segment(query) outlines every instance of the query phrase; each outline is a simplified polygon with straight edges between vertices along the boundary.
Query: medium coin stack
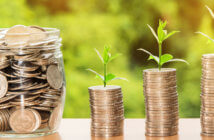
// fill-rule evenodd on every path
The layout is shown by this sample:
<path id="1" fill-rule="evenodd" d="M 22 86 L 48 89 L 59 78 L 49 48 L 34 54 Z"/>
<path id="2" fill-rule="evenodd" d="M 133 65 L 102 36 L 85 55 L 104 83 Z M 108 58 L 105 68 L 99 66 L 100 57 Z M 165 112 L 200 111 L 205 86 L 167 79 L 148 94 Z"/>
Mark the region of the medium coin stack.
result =
<path id="1" fill-rule="evenodd" d="M 210 136 L 214 136 L 214 97 L 214 54 L 206 54 L 202 56 L 202 68 L 201 87 L 201 119 L 202 135 Z"/>
<path id="2" fill-rule="evenodd" d="M 121 87 L 117 86 L 109 86 L 105 87 L 101 86 L 96 86 L 92 87 L 89 87 L 90 98 L 91 118 L 91 135 L 93 136 L 100 137 L 104 137 L 119 136 L 123 134 L 124 118 L 123 96 L 122 94 Z"/>
<path id="3" fill-rule="evenodd" d="M 178 114 L 179 116 L 178 107 L 178 95 L 176 89 L 176 70 L 174 69 L 163 69 L 160 71 L 157 69 L 149 69 L 143 71 L 143 84 L 145 101 L 146 113 L 146 130 L 145 134 L 148 136 L 169 136 L 176 135 L 178 131 L 178 118 L 179 120 Z"/>
<path id="4" fill-rule="evenodd" d="M 2 31 L 0 29 L 0 84 L 0 116 L 1 120 L 6 126 L 2 129 L 0 123 L 0 131 L 6 131 L 10 128 L 17 133 L 32 133 L 38 129 L 55 130 L 57 127 L 60 120 L 58 115 L 62 115 L 62 104 L 64 97 L 64 82 L 63 67 L 61 61 L 61 54 L 59 48 L 61 40 L 57 34 L 52 34 L 47 30 L 37 26 L 29 26 L 17 25 Z M 5 113 L 2 117 L 1 115 Z"/>

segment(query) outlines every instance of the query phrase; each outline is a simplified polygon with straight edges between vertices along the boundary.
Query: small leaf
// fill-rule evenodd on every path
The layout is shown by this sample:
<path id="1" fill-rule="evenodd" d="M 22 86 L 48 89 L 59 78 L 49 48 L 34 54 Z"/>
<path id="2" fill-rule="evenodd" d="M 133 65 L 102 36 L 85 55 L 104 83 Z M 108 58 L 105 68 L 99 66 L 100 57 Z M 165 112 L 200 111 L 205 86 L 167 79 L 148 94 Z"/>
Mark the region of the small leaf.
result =
<path id="1" fill-rule="evenodd" d="M 107 64 L 109 61 L 109 59 L 111 55 L 109 52 L 110 48 L 109 46 L 105 46 L 104 49 L 103 54 L 103 58 L 104 64 Z"/>
<path id="2" fill-rule="evenodd" d="M 103 80 L 100 76 L 96 75 L 95 78 L 100 79 L 103 81 Z"/>
<path id="3" fill-rule="evenodd" d="M 209 44 L 213 43 L 209 38 L 207 41 L 207 44 Z"/>
<path id="4" fill-rule="evenodd" d="M 110 73 L 106 75 L 106 83 L 110 81 L 115 78 L 117 77 L 113 74 Z"/>
<path id="5" fill-rule="evenodd" d="M 95 51 L 99 57 L 102 62 L 103 64 L 104 62 L 104 61 L 100 53 L 96 48 Z"/>
<path id="6" fill-rule="evenodd" d="M 149 60 L 155 60 L 159 65 L 159 57 L 151 55 L 150 55 L 148 59 Z"/>
<path id="7" fill-rule="evenodd" d="M 189 65 L 189 64 L 186 60 L 180 59 L 172 59 L 167 62 L 165 63 L 172 62 L 183 62 Z"/>
<path id="8" fill-rule="evenodd" d="M 205 7 L 207 8 L 209 12 L 212 17 L 213 18 L 214 18 L 214 14 L 212 10 L 206 5 Z"/>
<path id="9" fill-rule="evenodd" d="M 115 78 L 111 80 L 123 80 L 128 81 L 126 78 L 118 77 Z"/>
<path id="10" fill-rule="evenodd" d="M 138 50 L 142 51 L 148 54 L 149 54 L 149 56 L 148 60 L 153 60 L 151 59 L 155 60 L 159 65 L 159 57 L 158 57 L 154 55 L 148 51 L 144 49 L 140 48 Z"/>
<path id="11" fill-rule="evenodd" d="M 118 53 L 118 54 L 114 54 L 116 55 L 110 57 L 109 62 L 113 60 L 122 54 Z"/>
<path id="12" fill-rule="evenodd" d="M 159 20 L 159 25 L 157 30 L 158 34 L 159 43 L 162 43 L 163 42 L 166 35 L 167 35 L 167 31 L 163 29 L 166 27 L 167 22 L 166 21 L 164 22 L 161 20 Z"/>
<path id="13" fill-rule="evenodd" d="M 95 71 L 91 69 L 86 69 L 89 71 L 94 72 L 92 73 L 96 74 L 96 76 L 100 78 L 104 81 L 104 76 L 103 76 Z"/>
<path id="14" fill-rule="evenodd" d="M 158 36 L 157 35 L 152 27 L 148 24 L 147 25 L 150 29 L 152 33 L 158 42 L 159 42 Z"/>
<path id="15" fill-rule="evenodd" d="M 165 40 L 176 33 L 181 32 L 179 31 L 173 31 L 171 32 L 165 36 L 164 40 Z"/>
<path id="16" fill-rule="evenodd" d="M 209 39 L 213 42 L 214 42 L 214 39 L 213 39 L 204 33 L 202 32 L 195 32 L 202 35 Z"/>
<path id="17" fill-rule="evenodd" d="M 160 61 L 161 66 L 165 63 L 166 63 L 172 59 L 173 59 L 173 56 L 170 54 L 165 54 L 161 56 L 161 63 Z"/>

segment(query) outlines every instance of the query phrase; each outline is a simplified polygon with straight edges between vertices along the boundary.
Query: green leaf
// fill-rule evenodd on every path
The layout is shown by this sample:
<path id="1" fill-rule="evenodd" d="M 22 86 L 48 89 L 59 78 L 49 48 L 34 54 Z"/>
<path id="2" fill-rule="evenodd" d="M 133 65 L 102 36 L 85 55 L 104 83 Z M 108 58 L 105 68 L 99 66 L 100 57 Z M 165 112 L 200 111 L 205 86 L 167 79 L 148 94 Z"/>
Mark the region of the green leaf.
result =
<path id="1" fill-rule="evenodd" d="M 95 51 L 99 57 L 102 62 L 103 64 L 104 62 L 104 61 L 100 53 L 96 48 Z"/>
<path id="2" fill-rule="evenodd" d="M 204 33 L 202 32 L 195 32 L 202 35 L 207 38 L 213 42 L 214 42 L 214 39 L 213 39 Z"/>
<path id="3" fill-rule="evenodd" d="M 213 43 L 209 38 L 207 41 L 207 44 L 209 44 Z"/>
<path id="4" fill-rule="evenodd" d="M 148 60 L 155 60 L 159 65 L 159 57 L 158 57 L 154 55 L 148 51 L 144 49 L 140 48 L 138 50 L 142 51 L 148 54 L 149 54 L 149 56 Z"/>
<path id="5" fill-rule="evenodd" d="M 123 80 L 128 81 L 126 78 L 118 77 L 115 78 L 111 80 Z"/>
<path id="6" fill-rule="evenodd" d="M 179 31 L 173 31 L 171 32 L 165 36 L 164 40 L 165 40 L 176 33 L 181 32 Z"/>
<path id="7" fill-rule="evenodd" d="M 106 75 L 106 83 L 114 79 L 115 78 L 117 77 L 113 74 L 110 73 Z"/>
<path id="8" fill-rule="evenodd" d="M 159 43 L 162 43 L 164 41 L 166 34 L 167 36 L 167 31 L 163 29 L 166 27 L 167 22 L 166 21 L 164 22 L 161 20 L 159 20 L 159 25 L 157 31 L 158 35 Z"/>
<path id="9" fill-rule="evenodd" d="M 172 59 L 173 59 L 173 56 L 170 54 L 165 54 L 161 56 L 161 63 L 160 61 L 161 66 L 165 63 L 166 63 Z"/>
<path id="10" fill-rule="evenodd" d="M 110 48 L 109 46 L 105 46 L 104 48 L 103 57 L 104 64 L 107 64 L 109 61 L 109 59 L 111 55 L 109 52 Z"/>
<path id="11" fill-rule="evenodd" d="M 207 8 L 209 12 L 212 17 L 213 18 L 214 18 L 214 14 L 212 10 L 206 5 L 205 7 Z"/>
<path id="12" fill-rule="evenodd" d="M 189 65 L 189 64 L 186 60 L 180 59 L 172 59 L 167 62 L 165 63 L 172 62 L 183 62 Z"/>
<path id="13" fill-rule="evenodd" d="M 152 27 L 148 24 L 147 25 L 150 29 L 155 38 L 156 38 L 157 42 L 159 42 L 158 36 L 157 35 Z"/>
<path id="14" fill-rule="evenodd" d="M 104 76 L 103 76 L 95 71 L 91 69 L 85 69 L 89 71 L 90 71 L 95 74 L 96 74 L 96 77 L 102 79 L 104 82 Z"/>
<path id="15" fill-rule="evenodd" d="M 116 54 L 115 55 L 110 57 L 109 62 L 113 60 L 122 54 L 118 53 Z"/>

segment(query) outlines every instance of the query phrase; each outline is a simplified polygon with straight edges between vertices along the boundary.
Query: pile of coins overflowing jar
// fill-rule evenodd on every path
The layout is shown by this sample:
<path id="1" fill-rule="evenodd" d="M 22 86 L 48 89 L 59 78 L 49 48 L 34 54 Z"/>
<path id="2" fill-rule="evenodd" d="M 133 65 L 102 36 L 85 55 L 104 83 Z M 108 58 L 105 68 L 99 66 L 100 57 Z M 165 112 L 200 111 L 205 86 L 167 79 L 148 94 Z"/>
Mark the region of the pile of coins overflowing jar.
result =
<path id="1" fill-rule="evenodd" d="M 58 29 L 50 28 L 43 28 L 36 26 L 29 26 L 17 25 L 10 28 L 0 29 L 0 102 L 0 129 L 2 136 L 14 136 L 12 135 L 22 136 L 43 135 L 55 132 L 58 127 L 62 117 L 65 93 L 65 81 L 62 56 L 60 49 L 61 43 L 60 33 Z"/>
<path id="2" fill-rule="evenodd" d="M 124 119 L 123 94 L 122 96 L 122 92 L 120 86 L 109 86 L 105 87 L 101 86 L 92 86 L 94 87 L 89 87 L 90 98 L 91 116 L 91 134 L 92 136 L 101 137 L 105 137 L 118 136 L 123 135 Z"/>
<path id="3" fill-rule="evenodd" d="M 146 130 L 145 134 L 148 136 L 169 136 L 176 135 L 178 131 L 178 121 L 179 117 L 178 104 L 178 95 L 176 89 L 176 70 L 174 69 L 165 69 L 165 68 L 160 71 L 157 69 L 148 69 L 143 71 L 143 84 L 145 100 L 146 114 Z"/>
<path id="4" fill-rule="evenodd" d="M 210 136 L 214 136 L 214 101 L 213 103 L 214 97 L 214 54 L 207 54 L 202 56 L 202 68 L 201 87 L 201 119 L 202 135 Z"/>

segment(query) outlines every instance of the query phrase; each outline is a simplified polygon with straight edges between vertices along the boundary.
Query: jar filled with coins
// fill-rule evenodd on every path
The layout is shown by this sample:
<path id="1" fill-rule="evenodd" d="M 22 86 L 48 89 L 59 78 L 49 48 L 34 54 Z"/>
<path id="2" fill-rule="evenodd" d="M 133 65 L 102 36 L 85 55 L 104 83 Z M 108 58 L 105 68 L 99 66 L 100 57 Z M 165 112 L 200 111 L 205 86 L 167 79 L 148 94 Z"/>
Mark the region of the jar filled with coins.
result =
<path id="1" fill-rule="evenodd" d="M 50 134 L 55 132 L 59 126 L 61 118 L 62 118 L 65 94 L 65 78 L 64 74 L 62 54 L 60 50 L 61 43 L 60 32 L 58 29 L 50 28 L 43 28 L 36 26 L 29 26 L 17 25 L 9 28 L 0 29 L 0 102 L 0 128 L 1 136 L 10 137 L 28 137 L 45 135 Z"/>

